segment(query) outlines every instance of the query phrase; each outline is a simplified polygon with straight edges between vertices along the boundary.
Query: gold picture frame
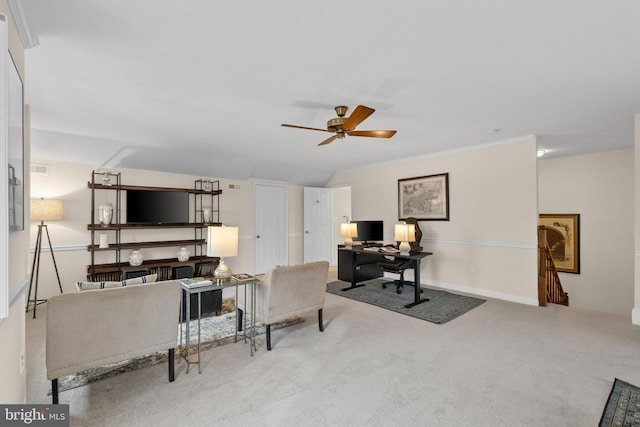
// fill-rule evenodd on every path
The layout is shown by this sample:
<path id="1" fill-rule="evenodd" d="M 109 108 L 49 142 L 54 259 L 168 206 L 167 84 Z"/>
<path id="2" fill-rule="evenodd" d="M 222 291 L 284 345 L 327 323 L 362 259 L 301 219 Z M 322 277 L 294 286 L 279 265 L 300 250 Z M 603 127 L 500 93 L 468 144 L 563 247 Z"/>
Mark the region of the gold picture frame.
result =
<path id="1" fill-rule="evenodd" d="M 557 271 L 578 274 L 580 273 L 580 214 L 539 214 L 539 225 L 547 227 L 547 242 Z"/>
<path id="2" fill-rule="evenodd" d="M 414 217 L 418 220 L 436 220 L 449 221 L 449 190 L 448 173 L 442 173 L 440 174 L 410 178 L 398 179 L 398 214 L 399 220 L 404 220 L 410 217 Z"/>

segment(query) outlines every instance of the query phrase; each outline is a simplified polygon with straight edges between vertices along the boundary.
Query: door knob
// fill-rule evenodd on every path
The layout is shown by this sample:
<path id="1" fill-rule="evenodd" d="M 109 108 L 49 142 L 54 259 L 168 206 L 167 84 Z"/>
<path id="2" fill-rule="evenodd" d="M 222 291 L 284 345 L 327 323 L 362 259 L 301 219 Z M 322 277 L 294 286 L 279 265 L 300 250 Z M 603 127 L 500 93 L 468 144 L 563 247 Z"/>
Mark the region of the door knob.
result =
<path id="1" fill-rule="evenodd" d="M 305 234 L 309 234 L 309 231 L 307 230 L 305 230 Z"/>
<path id="2" fill-rule="evenodd" d="M 259 239 L 260 237 L 260 235 L 258 235 L 255 237 Z"/>

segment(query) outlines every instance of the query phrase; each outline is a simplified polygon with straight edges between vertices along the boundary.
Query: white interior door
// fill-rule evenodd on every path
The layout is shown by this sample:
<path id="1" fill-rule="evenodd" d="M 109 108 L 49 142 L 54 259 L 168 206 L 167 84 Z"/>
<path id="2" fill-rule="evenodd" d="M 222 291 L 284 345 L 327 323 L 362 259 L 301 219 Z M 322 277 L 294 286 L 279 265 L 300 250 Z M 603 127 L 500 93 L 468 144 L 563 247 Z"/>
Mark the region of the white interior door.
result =
<path id="1" fill-rule="evenodd" d="M 288 195 L 286 185 L 259 183 L 255 183 L 253 187 L 254 225 L 254 274 L 261 274 L 266 272 L 277 265 L 288 265 Z"/>
<path id="2" fill-rule="evenodd" d="M 324 188 L 304 187 L 304 262 L 318 261 L 323 260 L 331 262 L 331 189 Z"/>

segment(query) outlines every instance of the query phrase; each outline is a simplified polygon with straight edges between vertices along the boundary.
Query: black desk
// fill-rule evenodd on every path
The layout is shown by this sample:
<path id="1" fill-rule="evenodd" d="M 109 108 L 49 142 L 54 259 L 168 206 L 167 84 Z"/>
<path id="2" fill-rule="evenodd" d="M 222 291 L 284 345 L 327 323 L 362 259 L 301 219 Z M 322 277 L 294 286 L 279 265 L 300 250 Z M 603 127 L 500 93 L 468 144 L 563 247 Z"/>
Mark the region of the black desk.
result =
<path id="1" fill-rule="evenodd" d="M 378 251 L 366 250 L 361 246 L 353 246 L 350 250 L 342 246 L 338 246 L 338 279 L 345 281 L 350 282 L 352 286 L 342 289 L 344 292 L 364 285 L 357 283 L 367 280 L 383 276 L 382 270 L 378 267 L 377 263 L 385 259 L 385 256 L 392 256 L 399 259 L 408 259 L 414 272 L 414 280 L 416 285 L 414 291 L 414 302 L 406 305 L 405 308 L 410 308 L 421 303 L 428 301 L 428 299 L 421 299 L 420 280 L 420 266 L 422 258 L 434 254 L 430 252 L 422 252 L 412 253 L 408 255 L 401 255 L 397 253 L 388 253 L 380 251 L 381 248 L 376 248 Z"/>

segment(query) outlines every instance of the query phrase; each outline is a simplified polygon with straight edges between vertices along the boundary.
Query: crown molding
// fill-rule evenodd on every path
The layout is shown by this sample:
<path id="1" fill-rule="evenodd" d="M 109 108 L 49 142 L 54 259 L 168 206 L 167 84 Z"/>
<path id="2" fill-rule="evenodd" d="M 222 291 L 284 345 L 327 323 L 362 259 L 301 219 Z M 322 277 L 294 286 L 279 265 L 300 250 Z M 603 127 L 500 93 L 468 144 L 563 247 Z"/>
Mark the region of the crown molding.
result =
<path id="1" fill-rule="evenodd" d="M 28 22 L 27 15 L 24 10 L 23 5 L 21 0 L 7 0 L 12 16 L 25 49 L 35 48 L 35 47 L 39 46 L 39 41 L 37 35 L 30 27 Z"/>

